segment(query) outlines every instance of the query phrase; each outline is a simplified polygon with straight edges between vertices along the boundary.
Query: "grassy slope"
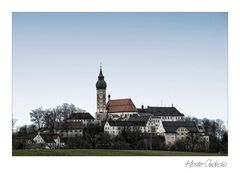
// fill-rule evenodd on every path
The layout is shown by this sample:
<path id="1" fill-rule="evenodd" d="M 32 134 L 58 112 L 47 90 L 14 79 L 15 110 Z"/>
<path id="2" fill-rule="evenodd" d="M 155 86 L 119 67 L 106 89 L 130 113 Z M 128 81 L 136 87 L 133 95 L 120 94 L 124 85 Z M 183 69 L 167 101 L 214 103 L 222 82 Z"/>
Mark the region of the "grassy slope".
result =
<path id="1" fill-rule="evenodd" d="M 165 151 L 141 150 L 113 150 L 107 149 L 109 150 L 97 149 L 77 149 L 73 150 L 70 149 L 66 150 L 13 150 L 12 156 L 17 156 L 223 156 L 223 154 L 213 153 L 209 153 L 189 152 Z"/>

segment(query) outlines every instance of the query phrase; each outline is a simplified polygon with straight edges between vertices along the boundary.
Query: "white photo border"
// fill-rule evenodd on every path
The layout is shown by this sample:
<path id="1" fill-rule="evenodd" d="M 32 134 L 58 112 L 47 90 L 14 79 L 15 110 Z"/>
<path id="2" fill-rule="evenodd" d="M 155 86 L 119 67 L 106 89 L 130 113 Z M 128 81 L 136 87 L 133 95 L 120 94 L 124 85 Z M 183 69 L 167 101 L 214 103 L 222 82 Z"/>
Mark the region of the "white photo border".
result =
<path id="1" fill-rule="evenodd" d="M 33 172 L 37 173 L 48 172 L 56 172 L 60 173 L 89 171 L 90 172 L 113 172 L 117 173 L 128 172 L 145 172 L 178 171 L 180 172 L 205 171 L 209 172 L 216 171 L 220 172 L 233 171 L 238 168 L 237 161 L 239 151 L 238 146 L 238 138 L 240 114 L 238 107 L 240 95 L 239 61 L 240 43 L 240 11 L 237 7 L 239 5 L 237 0 L 161 0 L 83 0 L 28 0 L 2 0 L 0 3 L 0 79 L 1 77 L 0 88 L 1 122 L 0 128 L 1 136 L 0 155 L 1 171 L 14 172 Z M 229 138 L 229 156 L 225 157 L 12 157 L 11 129 L 12 107 L 12 12 L 228 12 L 228 66 L 228 76 L 229 81 L 228 86 L 229 108 L 228 120 Z M 185 164 L 188 160 L 201 161 L 205 161 L 210 158 L 213 161 L 227 161 L 227 167 L 223 168 L 186 168 Z"/>

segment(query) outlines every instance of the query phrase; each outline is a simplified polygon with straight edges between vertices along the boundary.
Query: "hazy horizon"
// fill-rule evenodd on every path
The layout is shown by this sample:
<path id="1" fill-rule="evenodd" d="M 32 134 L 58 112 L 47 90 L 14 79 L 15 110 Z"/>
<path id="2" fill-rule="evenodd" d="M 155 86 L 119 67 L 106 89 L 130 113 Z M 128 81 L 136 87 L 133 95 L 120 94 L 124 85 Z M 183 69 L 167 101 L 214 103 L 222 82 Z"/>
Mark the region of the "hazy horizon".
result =
<path id="1" fill-rule="evenodd" d="M 72 103 L 76 106 L 89 112 L 95 117 L 96 107 L 96 84 L 100 63 L 103 67 L 103 74 L 107 83 L 107 94 L 111 93 L 111 99 L 131 98 L 136 107 L 147 106 L 173 106 L 186 116 L 214 119 L 223 119 L 227 128 L 228 111 L 227 72 L 227 13 L 13 13 L 13 117 L 18 120 L 18 125 L 29 124 L 30 120 L 29 111 L 40 107 L 47 108 L 52 108 L 65 103 Z"/>

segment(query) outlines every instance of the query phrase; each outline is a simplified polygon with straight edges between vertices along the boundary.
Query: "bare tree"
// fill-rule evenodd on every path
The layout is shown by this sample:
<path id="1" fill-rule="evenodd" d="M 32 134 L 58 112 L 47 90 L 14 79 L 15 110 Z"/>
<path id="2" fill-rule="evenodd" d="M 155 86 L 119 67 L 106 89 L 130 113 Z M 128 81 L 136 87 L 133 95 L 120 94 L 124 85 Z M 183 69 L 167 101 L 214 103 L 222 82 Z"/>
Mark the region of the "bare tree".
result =
<path id="1" fill-rule="evenodd" d="M 63 117 L 63 112 L 61 108 L 61 106 L 57 106 L 54 110 L 56 113 L 55 121 L 60 122 L 64 116 Z"/>
<path id="2" fill-rule="evenodd" d="M 216 119 L 215 123 L 216 129 L 216 137 L 221 140 L 222 140 L 223 137 L 226 131 L 226 128 L 224 124 L 223 120 L 219 119 Z"/>
<path id="3" fill-rule="evenodd" d="M 31 111 L 30 114 L 31 121 L 35 123 L 38 129 L 42 128 L 44 124 L 43 118 L 44 119 L 45 112 L 42 108 L 42 107 L 39 108 Z"/>
<path id="4" fill-rule="evenodd" d="M 58 106 L 57 108 L 49 109 L 45 110 L 44 119 L 43 118 L 44 124 L 44 126 L 52 131 L 54 130 L 54 126 L 56 121 L 60 121 L 61 120 L 62 112 L 60 108 Z"/>
<path id="5" fill-rule="evenodd" d="M 83 112 L 85 111 L 81 109 L 76 107 L 74 104 L 63 103 L 62 107 L 61 105 L 62 115 L 62 119 L 65 120 L 68 118 L 69 118 L 69 116 L 73 113 L 79 112 Z"/>
<path id="6" fill-rule="evenodd" d="M 12 133 L 14 131 L 17 120 L 18 119 L 12 118 Z"/>
<path id="7" fill-rule="evenodd" d="M 62 106 L 57 106 L 56 108 L 50 109 L 44 109 L 41 107 L 37 109 L 31 111 L 30 114 L 31 121 L 35 123 L 36 124 L 38 129 L 44 127 L 49 129 L 52 131 L 53 131 L 56 120 L 58 122 L 62 121 L 66 121 L 72 113 L 80 112 L 84 112 L 85 111 L 77 107 L 73 104 L 64 103 Z"/>
<path id="8" fill-rule="evenodd" d="M 201 138 L 199 133 L 189 133 L 189 134 L 186 139 L 186 146 L 189 151 L 197 151 L 201 150 L 201 146 L 203 142 L 204 139 Z"/>

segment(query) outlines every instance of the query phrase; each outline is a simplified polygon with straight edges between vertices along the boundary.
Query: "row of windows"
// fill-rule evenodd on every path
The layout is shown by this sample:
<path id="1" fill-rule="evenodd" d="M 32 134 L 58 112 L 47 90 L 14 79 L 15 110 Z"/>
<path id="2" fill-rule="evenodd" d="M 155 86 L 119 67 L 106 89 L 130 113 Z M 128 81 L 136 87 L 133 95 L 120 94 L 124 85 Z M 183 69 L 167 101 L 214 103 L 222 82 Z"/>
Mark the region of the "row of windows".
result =
<path id="1" fill-rule="evenodd" d="M 75 120 L 71 120 L 69 121 L 76 122 L 88 122 L 90 120 L 79 120 L 73 119 Z"/>
<path id="2" fill-rule="evenodd" d="M 88 123 L 91 123 L 87 121 L 89 120 L 71 120 L 71 122 L 82 122 L 84 127 L 87 127 L 88 125 Z"/>
<path id="3" fill-rule="evenodd" d="M 159 118 L 163 120 L 167 120 L 165 119 L 169 120 L 174 119 L 178 120 L 182 120 L 182 117 L 166 116 L 160 116 Z M 159 123 L 159 120 L 158 121 Z"/>
<path id="4" fill-rule="evenodd" d="M 161 119 L 173 119 L 173 117 L 165 116 L 167 117 L 161 117 Z"/>
<path id="5" fill-rule="evenodd" d="M 115 129 L 118 130 L 122 129 L 119 127 L 113 127 L 112 126 L 113 130 Z M 108 127 L 108 129 L 109 129 L 109 128 Z"/>
<path id="6" fill-rule="evenodd" d="M 119 131 L 112 131 L 113 134 L 119 134 L 121 132 Z M 112 132 L 105 132 L 109 134 Z"/>
<path id="7" fill-rule="evenodd" d="M 132 127 L 128 127 L 125 129 L 131 130 L 131 129 L 135 130 L 140 129 L 144 129 L 144 127 L 134 127 L 130 126 Z M 112 127 L 112 130 L 121 130 L 121 128 L 119 127 Z M 105 130 L 109 130 L 110 128 L 109 127 L 105 127 Z"/>
<path id="8" fill-rule="evenodd" d="M 122 131 L 116 131 L 112 130 L 114 131 L 104 131 L 109 134 L 111 133 L 116 134 L 118 134 Z M 151 133 L 151 131 L 152 130 L 146 130 L 142 129 L 145 130 L 142 132 L 146 133 L 149 132 L 147 133 Z M 155 132 L 154 129 L 152 132 Z M 136 130 L 135 128 L 134 130 Z M 129 128 L 129 130 L 130 130 L 130 129 Z"/>
<path id="9" fill-rule="evenodd" d="M 44 142 L 40 139 L 37 139 L 37 143 L 39 143 Z"/>
<path id="10" fill-rule="evenodd" d="M 169 136 L 168 135 L 167 140 L 172 140 L 172 141 L 176 138 L 173 136 Z M 177 138 L 178 140 L 183 138 L 183 137 L 178 135 Z M 181 133 L 181 135 L 185 135 L 183 134 Z"/>
<path id="11" fill-rule="evenodd" d="M 155 123 L 159 123 L 161 121 L 159 119 L 155 119 L 157 120 L 153 119 L 151 122 Z"/>
<path id="12" fill-rule="evenodd" d="M 151 127 L 151 131 L 150 131 L 150 127 L 146 127 L 140 126 L 142 127 L 137 126 L 139 127 L 129 126 L 131 127 L 123 127 L 127 130 L 139 130 L 144 131 L 145 129 L 146 132 L 156 132 L 158 129 L 158 127 Z M 117 130 L 119 131 L 123 128 L 119 127 L 111 127 L 113 128 L 109 127 L 105 127 L 104 131 L 105 130 L 106 131 L 113 130 Z"/>
<path id="13" fill-rule="evenodd" d="M 67 130 L 69 131 L 66 130 L 62 130 L 60 131 L 61 133 L 66 132 L 82 132 L 82 130 Z"/>
<path id="14" fill-rule="evenodd" d="M 112 115 L 117 115 L 123 118 L 127 118 L 132 116 L 133 115 L 135 114 L 110 114 L 110 115 L 114 116 Z"/>
<path id="15" fill-rule="evenodd" d="M 131 127 L 126 127 L 127 130 L 143 130 L 146 128 L 144 127 L 135 127 L 129 126 Z M 119 127 L 112 127 L 112 130 L 121 130 L 121 128 Z M 110 127 L 105 127 L 105 130 L 110 130 Z M 151 131 L 154 131 L 158 128 L 152 127 L 153 128 L 155 129 L 153 130 Z"/>

